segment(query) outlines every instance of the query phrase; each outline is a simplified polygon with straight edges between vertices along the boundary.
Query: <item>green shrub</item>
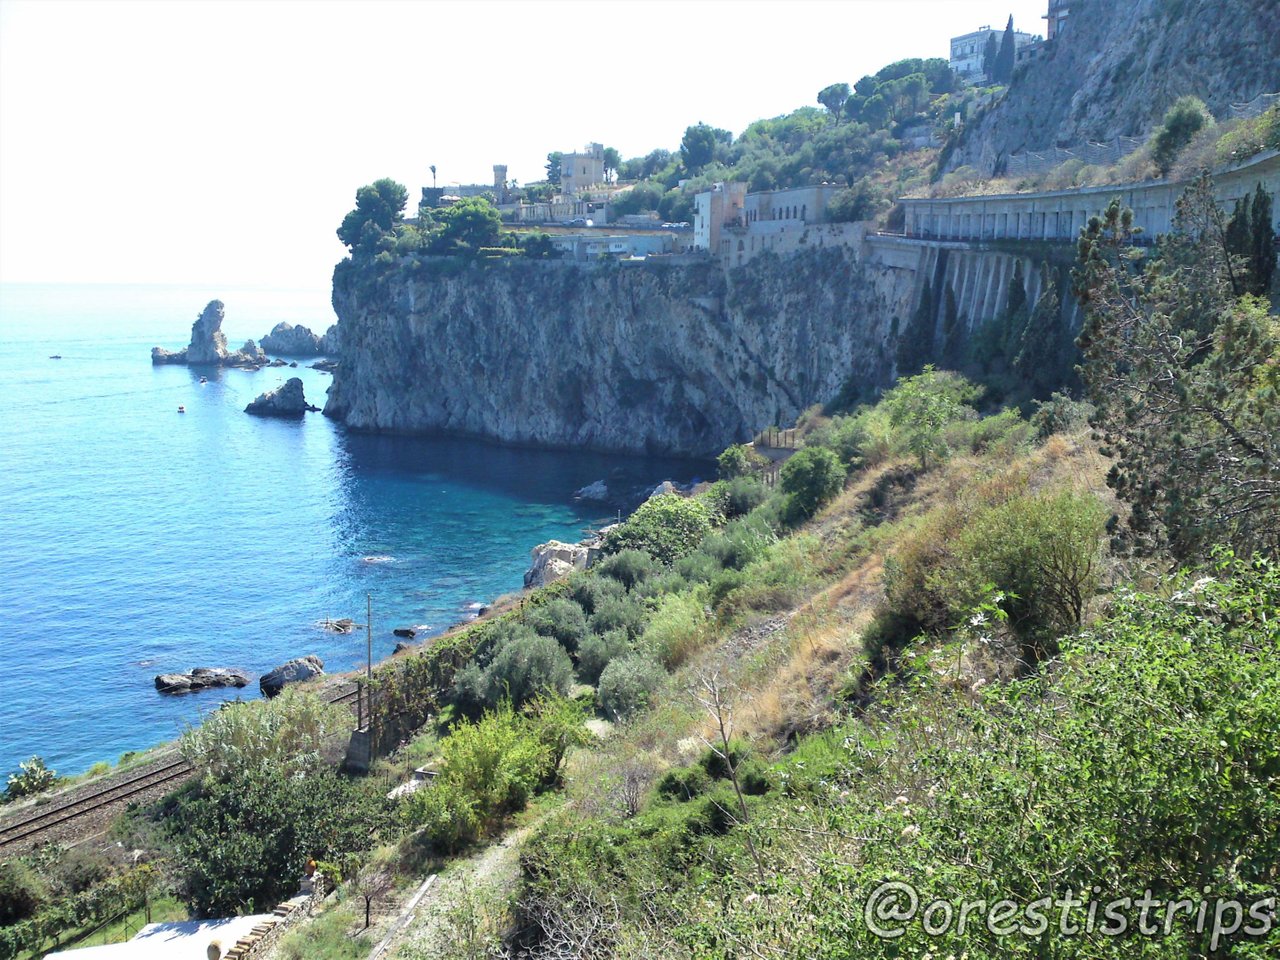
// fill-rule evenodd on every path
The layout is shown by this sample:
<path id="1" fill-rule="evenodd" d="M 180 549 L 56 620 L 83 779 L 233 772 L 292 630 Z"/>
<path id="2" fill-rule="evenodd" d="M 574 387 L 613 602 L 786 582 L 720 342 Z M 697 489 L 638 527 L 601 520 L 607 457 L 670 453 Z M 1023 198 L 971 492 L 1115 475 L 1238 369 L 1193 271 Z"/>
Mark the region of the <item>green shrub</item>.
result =
<path id="1" fill-rule="evenodd" d="M 1086 605 L 1096 592 L 1101 573 L 1102 538 L 1108 513 L 1094 495 L 1066 492 L 1054 495 L 1021 496 L 979 514 L 961 536 L 956 549 L 960 562 L 954 569 L 960 581 L 953 586 L 956 598 L 952 609 L 959 614 L 980 599 L 972 593 L 975 585 L 990 584 L 1010 595 L 1004 606 L 1016 631 L 1031 642 L 1024 655 L 1033 661 L 1054 648 L 1053 639 L 1080 627 Z"/>
<path id="2" fill-rule="evenodd" d="M 283 768 L 252 765 L 220 777 L 205 777 L 195 794 L 185 797 L 165 817 L 181 862 L 181 896 L 196 916 L 227 916 L 247 907 L 268 908 L 296 891 L 297 872 L 309 858 L 336 861 L 370 846 L 370 838 L 387 820 L 388 804 L 377 781 L 345 779 L 321 764 L 300 777 Z"/>
<path id="3" fill-rule="evenodd" d="M 741 569 L 763 556 L 769 546 L 777 540 L 773 530 L 763 518 L 754 516 L 729 523 L 722 532 L 710 534 L 704 541 L 701 551 L 713 556 L 723 568 Z"/>
<path id="4" fill-rule="evenodd" d="M 600 607 L 590 620 L 590 628 L 593 633 L 603 635 L 615 630 L 622 630 L 634 641 L 643 633 L 648 614 L 645 608 L 635 597 L 620 597 L 604 601 Z"/>
<path id="5" fill-rule="evenodd" d="M 693 593 L 672 593 L 664 597 L 650 618 L 639 643 L 639 648 L 671 669 L 681 664 L 705 642 L 709 630 L 702 600 Z"/>
<path id="6" fill-rule="evenodd" d="M 648 552 L 639 549 L 629 548 L 621 550 L 606 558 L 597 565 L 596 569 L 601 577 L 609 578 L 621 584 L 628 590 L 652 576 L 658 571 L 658 564 Z"/>
<path id="7" fill-rule="evenodd" d="M 558 598 L 534 608 L 526 615 L 526 623 L 540 634 L 554 638 L 568 651 L 573 652 L 588 633 L 587 620 L 582 607 L 571 599 Z"/>
<path id="8" fill-rule="evenodd" d="M 485 671 L 484 682 L 487 703 L 494 704 L 505 698 L 519 706 L 539 695 L 550 693 L 567 694 L 573 683 L 573 667 L 569 656 L 559 642 L 550 637 L 536 635 L 510 642 L 500 650 Z"/>
<path id="9" fill-rule="evenodd" d="M 780 482 L 781 488 L 790 498 L 789 502 L 798 517 L 802 519 L 812 516 L 821 506 L 838 494 L 843 487 L 848 469 L 831 450 L 819 447 L 806 447 L 788 459 L 781 469 Z"/>
<path id="10" fill-rule="evenodd" d="M 736 444 L 727 448 L 717 459 L 718 472 L 720 477 L 726 480 L 743 477 L 758 470 L 767 461 L 751 447 L 744 444 Z"/>
<path id="11" fill-rule="evenodd" d="M 729 519 L 744 516 L 762 504 L 768 497 L 768 492 L 763 483 L 758 477 L 741 476 L 723 483 L 718 490 L 719 500 L 724 516 Z"/>
<path id="12" fill-rule="evenodd" d="M 607 716 L 616 721 L 622 721 L 648 709 L 652 704 L 654 695 L 663 683 L 666 675 L 660 664 L 645 656 L 633 654 L 613 661 L 606 667 L 600 678 L 598 696 L 601 707 Z"/>
<path id="13" fill-rule="evenodd" d="M 750 755 L 750 746 L 745 742 L 736 738 L 730 741 L 727 756 L 722 756 L 723 750 L 708 748 L 699 758 L 698 763 L 710 778 L 722 780 L 730 778 L 730 766 L 736 769 L 742 766 Z"/>
<path id="14" fill-rule="evenodd" d="M 944 442 L 950 448 L 967 448 L 969 452 L 977 454 L 995 452 L 1009 458 L 1030 443 L 1033 433 L 1033 427 L 1013 409 L 1006 409 L 997 414 L 976 420 L 958 421 L 948 426 Z"/>
<path id="15" fill-rule="evenodd" d="M 697 765 L 688 767 L 678 767 L 668 770 L 657 782 L 655 788 L 657 795 L 662 798 L 684 802 L 694 799 L 704 793 L 710 787 L 710 778 L 702 767 Z"/>
<path id="16" fill-rule="evenodd" d="M 8 775 L 5 797 L 9 801 L 43 792 L 53 786 L 58 779 L 56 773 L 48 768 L 41 757 L 33 756 L 27 761 L 19 763 L 19 771 Z"/>
<path id="17" fill-rule="evenodd" d="M 1036 430 L 1038 437 L 1042 439 L 1054 434 L 1075 431 L 1085 427 L 1094 411 L 1092 405 L 1082 401 L 1076 401 L 1063 393 L 1054 392 L 1047 401 L 1033 401 L 1036 409 L 1031 418 L 1031 423 Z"/>
<path id="18" fill-rule="evenodd" d="M 900 379 L 895 387 L 886 394 L 879 407 L 885 413 L 904 449 L 919 458 L 921 469 L 928 469 L 930 457 L 936 459 L 945 457 L 948 452 L 944 437 L 946 427 L 957 421 L 974 418 L 977 414 L 967 404 L 979 395 L 980 391 L 963 377 L 947 371 L 938 371 L 927 364 L 920 375 Z"/>
<path id="19" fill-rule="evenodd" d="M 710 582 L 723 568 L 718 559 L 701 548 L 678 561 L 675 568 L 677 573 L 689 584 L 693 585 Z"/>
<path id="20" fill-rule="evenodd" d="M 478 662 L 472 661 L 461 668 L 455 673 L 450 701 L 463 716 L 476 717 L 489 705 L 489 694 L 485 669 Z"/>
<path id="21" fill-rule="evenodd" d="M 111 863 L 101 852 L 84 846 L 70 848 L 59 860 L 54 871 L 57 886 L 63 893 L 72 894 L 81 893 L 104 880 L 112 873 Z"/>
<path id="22" fill-rule="evenodd" d="M 1167 111 L 1160 126 L 1152 140 L 1153 146 L 1152 157 L 1162 175 L 1167 174 L 1179 154 L 1201 129 L 1214 123 L 1212 116 L 1203 102 L 1194 96 L 1182 96 Z"/>
<path id="23" fill-rule="evenodd" d="M 597 611 L 604 600 L 618 598 L 626 593 L 627 587 L 619 578 L 597 575 L 597 571 L 576 577 L 571 583 L 568 596 L 584 610 L 588 617 Z M 616 564 L 618 555 L 607 559 L 601 566 L 612 562 Z"/>
<path id="24" fill-rule="evenodd" d="M 822 447 L 832 450 L 844 464 L 855 464 L 860 462 L 863 449 L 870 440 L 869 420 L 860 410 L 851 415 L 833 417 L 828 423 L 814 429 L 805 438 L 806 447 Z"/>
<path id="25" fill-rule="evenodd" d="M 27 862 L 15 858 L 0 863 L 0 927 L 7 926 L 31 917 L 48 900 L 48 891 L 44 883 Z"/>
<path id="26" fill-rule="evenodd" d="M 580 681 L 593 686 L 598 683 L 601 673 L 610 662 L 631 652 L 632 645 L 625 629 L 614 629 L 602 635 L 591 634 L 583 641 L 578 650 L 577 674 Z"/>
<path id="27" fill-rule="evenodd" d="M 630 549 L 642 550 L 664 564 L 671 564 L 696 548 L 713 524 L 713 514 L 701 498 L 687 498 L 674 494 L 661 494 L 646 501 L 625 521 L 608 532 L 605 537 L 605 551 L 612 553 Z"/>
<path id="28" fill-rule="evenodd" d="M 515 713 L 508 702 L 473 723 L 462 721 L 441 743 L 437 776 L 430 787 L 415 792 L 402 807 L 401 815 L 408 825 L 422 828 L 433 844 L 443 852 L 452 853 L 471 842 L 504 815 L 521 809 L 540 784 L 546 781 L 553 766 L 549 747 L 540 741 L 532 721 Z"/>

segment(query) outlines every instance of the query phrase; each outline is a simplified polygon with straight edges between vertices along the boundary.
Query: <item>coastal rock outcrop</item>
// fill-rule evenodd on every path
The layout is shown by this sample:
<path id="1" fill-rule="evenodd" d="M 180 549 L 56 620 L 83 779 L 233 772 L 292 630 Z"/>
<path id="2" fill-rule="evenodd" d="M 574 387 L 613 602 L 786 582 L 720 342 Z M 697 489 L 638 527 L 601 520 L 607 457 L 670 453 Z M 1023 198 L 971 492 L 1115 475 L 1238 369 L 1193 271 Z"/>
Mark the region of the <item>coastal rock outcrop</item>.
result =
<path id="1" fill-rule="evenodd" d="M 263 695 L 269 698 L 277 696 L 287 684 L 300 682 L 318 676 L 324 675 L 324 663 L 317 655 L 309 655 L 291 660 L 263 675 L 258 682 Z"/>
<path id="2" fill-rule="evenodd" d="M 594 559 L 601 543 L 598 538 L 590 538 L 579 543 L 571 544 L 553 540 L 535 547 L 531 552 L 532 565 L 524 576 L 524 587 L 529 588 L 543 587 L 576 571 L 585 570 Z"/>
<path id="3" fill-rule="evenodd" d="M 712 456 L 770 424 L 789 422 L 811 404 L 828 401 L 850 382 L 856 393 L 870 393 L 893 380 L 895 335 L 917 305 L 915 271 L 863 260 L 858 246 L 820 245 L 817 237 L 811 246 L 790 256 L 765 255 L 727 273 L 715 259 L 586 264 L 513 258 L 494 267 L 393 272 L 372 283 L 357 264 L 335 271 L 333 300 L 343 337 L 342 359 L 328 393 L 325 413 L 356 430 L 402 433 L 452 433 L 552 448 Z"/>
<path id="4" fill-rule="evenodd" d="M 1248 101 L 1261 94 L 1280 92 L 1280 32 L 1273 0 L 1255 0 L 1226 4 L 1213 0 L 1130 0 L 1124 3 L 1074 3 L 1059 35 L 1045 46 L 1041 55 L 1020 66 L 1003 98 L 974 117 L 944 161 L 947 171 L 969 165 L 985 176 L 1003 170 L 1008 154 L 1062 147 L 1074 150 L 1089 141 L 1109 141 L 1119 137 L 1143 137 L 1159 124 L 1166 110 L 1182 95 L 1193 95 L 1203 100 L 1216 117 L 1228 116 L 1233 103 Z"/>
<path id="5" fill-rule="evenodd" d="M 223 668 L 195 668 L 185 673 L 156 675 L 154 682 L 157 691 L 167 694 L 178 694 L 213 688 L 229 687 L 242 688 L 250 682 L 250 676 L 242 670 Z"/>
<path id="6" fill-rule="evenodd" d="M 328 352 L 326 348 L 326 336 L 317 335 L 306 326 L 280 322 L 261 341 L 262 348 L 270 353 L 298 357 L 306 357 L 319 356 Z"/>
<path id="7" fill-rule="evenodd" d="M 192 326 L 191 339 L 187 347 L 178 351 L 172 351 L 159 347 L 152 348 L 151 359 L 153 364 L 216 365 L 238 367 L 255 370 L 266 364 L 267 358 L 260 348 L 251 340 L 247 341 L 241 351 L 228 352 L 226 337 L 221 328 L 225 313 L 224 304 L 217 299 L 209 302 Z"/>
<path id="8" fill-rule="evenodd" d="M 293 377 L 280 387 L 274 390 L 264 392 L 246 406 L 245 412 L 259 416 L 301 418 L 307 411 L 316 411 L 320 409 L 307 403 L 301 378 Z"/>

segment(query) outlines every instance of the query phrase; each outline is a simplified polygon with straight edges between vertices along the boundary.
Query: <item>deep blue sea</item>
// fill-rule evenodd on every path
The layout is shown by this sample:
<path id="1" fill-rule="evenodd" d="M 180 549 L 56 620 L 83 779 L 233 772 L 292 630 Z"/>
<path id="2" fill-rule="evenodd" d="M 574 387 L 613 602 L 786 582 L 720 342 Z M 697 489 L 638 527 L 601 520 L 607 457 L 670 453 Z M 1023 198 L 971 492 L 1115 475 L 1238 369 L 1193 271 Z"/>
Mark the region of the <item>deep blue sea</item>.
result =
<path id="1" fill-rule="evenodd" d="M 285 320 L 321 331 L 334 321 L 326 291 L 231 290 L 184 287 L 0 285 L 0 646 L 0 776 L 34 753 L 64 775 L 172 737 L 237 690 L 168 697 L 154 691 L 153 676 L 203 666 L 241 667 L 257 675 L 292 657 L 316 652 L 331 672 L 355 668 L 365 661 L 365 634 L 338 636 L 314 628 L 316 619 L 346 617 L 365 622 L 366 594 L 372 595 L 375 660 L 392 652 L 395 626 L 438 631 L 466 616 L 468 608 L 519 588 L 532 546 L 552 538 L 574 540 L 613 509 L 572 500 L 573 491 L 620 468 L 633 488 L 695 477 L 705 464 L 512 449 L 472 441 L 351 435 L 317 413 L 293 423 L 244 415 L 244 404 L 289 376 L 301 376 L 310 402 L 322 407 L 330 376 L 304 366 L 250 372 L 150 365 L 151 346 L 183 347 L 205 302 L 216 297 L 226 302 L 225 331 L 232 349 Z"/>

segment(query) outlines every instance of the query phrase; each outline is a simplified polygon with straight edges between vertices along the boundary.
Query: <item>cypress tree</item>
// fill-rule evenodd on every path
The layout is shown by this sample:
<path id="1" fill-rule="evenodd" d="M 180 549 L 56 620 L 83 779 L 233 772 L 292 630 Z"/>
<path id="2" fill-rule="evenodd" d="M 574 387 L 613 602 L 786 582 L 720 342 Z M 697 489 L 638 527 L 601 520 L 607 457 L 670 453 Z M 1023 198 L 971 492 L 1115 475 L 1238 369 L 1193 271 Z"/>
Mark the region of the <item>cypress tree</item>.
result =
<path id="1" fill-rule="evenodd" d="M 996 59 L 993 78 L 996 83 L 1009 84 L 1012 79 L 1016 58 L 1016 50 L 1012 15 L 1010 15 L 1007 24 Z"/>
<path id="2" fill-rule="evenodd" d="M 994 33 L 989 33 L 987 37 L 986 43 L 983 55 L 982 70 L 986 80 L 990 82 L 994 79 L 994 72 L 999 50 L 999 46 Z"/>
<path id="3" fill-rule="evenodd" d="M 1251 291 L 1259 295 L 1266 295 L 1271 289 L 1276 269 L 1275 232 L 1273 228 L 1273 197 L 1258 183 L 1253 200 L 1251 231 L 1250 270 L 1253 287 Z"/>
<path id="4" fill-rule="evenodd" d="M 943 336 L 943 366 L 950 369 L 958 369 L 963 361 L 964 354 L 965 328 L 959 318 L 957 304 L 953 288 L 948 284 L 945 293 Z"/>
<path id="5" fill-rule="evenodd" d="M 902 332 L 897 344 L 896 357 L 897 373 L 898 377 L 914 375 L 920 372 L 931 357 L 934 328 L 934 302 L 931 284 L 926 280 L 922 290 L 920 302 L 911 321 Z"/>

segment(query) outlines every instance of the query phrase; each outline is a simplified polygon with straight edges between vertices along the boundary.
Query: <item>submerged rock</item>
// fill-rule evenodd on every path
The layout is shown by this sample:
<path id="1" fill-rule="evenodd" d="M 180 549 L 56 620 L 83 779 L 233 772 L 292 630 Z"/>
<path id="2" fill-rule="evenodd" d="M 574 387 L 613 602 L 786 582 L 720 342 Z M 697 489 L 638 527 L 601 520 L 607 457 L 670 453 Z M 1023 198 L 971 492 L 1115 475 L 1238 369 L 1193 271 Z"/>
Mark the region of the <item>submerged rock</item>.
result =
<path id="1" fill-rule="evenodd" d="M 314 677 L 324 675 L 324 663 L 317 655 L 308 655 L 304 657 L 293 659 L 263 675 L 259 681 L 260 690 L 265 697 L 272 698 L 279 694 L 286 685 L 310 679 Z"/>
<path id="2" fill-rule="evenodd" d="M 307 403 L 301 378 L 293 377 L 280 387 L 274 390 L 265 392 L 246 406 L 245 412 L 261 416 L 288 417 L 300 417 L 309 411 L 315 411 L 319 408 Z"/>
<path id="3" fill-rule="evenodd" d="M 576 491 L 574 496 L 579 499 L 606 501 L 610 494 L 605 480 L 598 480 Z"/>
<path id="4" fill-rule="evenodd" d="M 154 681 L 156 689 L 161 693 L 170 694 L 186 693 L 210 688 L 231 687 L 242 688 L 250 682 L 250 676 L 242 670 L 223 668 L 196 668 L 186 673 L 157 675 Z"/>

